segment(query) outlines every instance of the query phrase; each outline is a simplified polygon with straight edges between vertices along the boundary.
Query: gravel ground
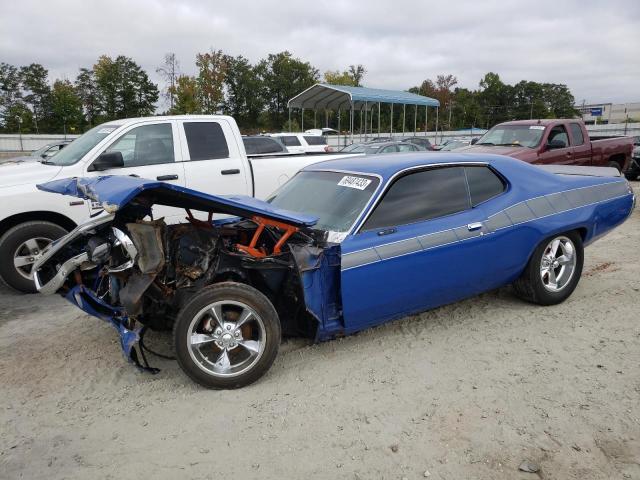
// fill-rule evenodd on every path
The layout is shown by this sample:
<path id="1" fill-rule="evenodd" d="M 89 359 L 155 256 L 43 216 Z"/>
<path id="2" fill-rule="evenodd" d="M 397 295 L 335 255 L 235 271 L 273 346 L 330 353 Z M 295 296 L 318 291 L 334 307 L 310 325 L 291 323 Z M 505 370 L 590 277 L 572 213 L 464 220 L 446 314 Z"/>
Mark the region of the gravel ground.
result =
<path id="1" fill-rule="evenodd" d="M 258 383 L 238 391 L 209 391 L 191 384 L 174 362 L 152 358 L 163 371 L 155 376 L 139 373 L 122 359 L 114 331 L 109 326 L 79 313 L 60 298 L 20 295 L 0 289 L 0 478 L 212 478 L 231 475 L 235 478 L 460 479 L 640 479 L 640 248 L 640 212 L 639 208 L 623 226 L 586 250 L 585 271 L 576 291 L 564 304 L 545 308 L 522 303 L 506 288 L 319 346 L 288 340 L 270 372 Z M 149 334 L 149 344 L 159 350 L 168 348 L 168 334 Z M 518 471 L 525 459 L 539 467 L 537 474 Z"/>

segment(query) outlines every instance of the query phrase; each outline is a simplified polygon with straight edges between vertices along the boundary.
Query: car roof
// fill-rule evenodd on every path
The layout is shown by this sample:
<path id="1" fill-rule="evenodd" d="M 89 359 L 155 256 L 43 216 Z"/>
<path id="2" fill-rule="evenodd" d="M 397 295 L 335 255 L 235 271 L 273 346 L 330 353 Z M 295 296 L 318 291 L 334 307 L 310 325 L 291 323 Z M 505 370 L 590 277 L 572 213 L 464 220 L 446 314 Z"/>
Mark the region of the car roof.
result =
<path id="1" fill-rule="evenodd" d="M 520 120 L 503 122 L 498 125 L 521 125 L 525 126 L 530 125 L 541 125 L 546 126 L 559 123 L 580 122 L 580 119 L 537 119 L 533 120 Z"/>
<path id="2" fill-rule="evenodd" d="M 380 176 L 384 179 L 389 178 L 399 171 L 415 167 L 426 166 L 431 166 L 449 163 L 470 163 L 479 162 L 491 164 L 496 161 L 508 160 L 508 158 L 501 155 L 453 152 L 442 153 L 434 152 L 413 152 L 411 153 L 397 153 L 376 155 L 374 160 L 371 156 L 364 156 L 348 157 L 320 162 L 307 166 L 302 170 L 307 171 L 334 170 L 374 175 Z"/>

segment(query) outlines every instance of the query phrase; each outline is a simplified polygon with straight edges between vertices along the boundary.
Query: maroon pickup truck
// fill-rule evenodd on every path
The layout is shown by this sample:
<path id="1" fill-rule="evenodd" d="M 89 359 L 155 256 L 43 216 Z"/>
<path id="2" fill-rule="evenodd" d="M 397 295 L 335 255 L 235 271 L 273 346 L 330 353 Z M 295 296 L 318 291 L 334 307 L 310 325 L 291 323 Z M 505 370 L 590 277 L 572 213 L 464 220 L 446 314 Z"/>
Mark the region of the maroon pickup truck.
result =
<path id="1" fill-rule="evenodd" d="M 633 149 L 633 137 L 599 136 L 590 138 L 582 121 L 567 119 L 555 119 L 553 120 L 532 120 L 504 122 L 493 127 L 473 145 L 455 150 L 479 153 L 492 153 L 510 156 L 534 164 L 555 164 L 616 167 L 620 172 L 625 172 L 629 166 Z"/>

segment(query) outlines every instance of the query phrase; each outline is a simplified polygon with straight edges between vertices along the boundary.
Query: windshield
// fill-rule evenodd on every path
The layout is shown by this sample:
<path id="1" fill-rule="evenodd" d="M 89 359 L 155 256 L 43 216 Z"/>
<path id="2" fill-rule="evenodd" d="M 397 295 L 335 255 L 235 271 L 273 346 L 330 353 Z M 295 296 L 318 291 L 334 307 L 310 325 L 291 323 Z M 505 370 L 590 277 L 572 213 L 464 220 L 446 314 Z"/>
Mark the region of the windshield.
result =
<path id="1" fill-rule="evenodd" d="M 315 216 L 320 218 L 314 228 L 332 232 L 348 232 L 371 197 L 379 182 L 377 178 L 365 175 L 330 172 L 305 171 L 299 173 L 275 192 L 267 201 L 276 207 Z"/>
<path id="2" fill-rule="evenodd" d="M 364 152 L 365 148 L 363 145 L 357 144 L 352 144 L 345 147 L 341 150 L 339 151 L 343 152 L 356 153 L 360 153 Z"/>
<path id="3" fill-rule="evenodd" d="M 72 142 L 54 156 L 46 160 L 46 164 L 61 166 L 65 166 L 72 165 L 76 163 L 102 140 L 121 125 L 110 125 L 106 124 L 95 127 L 84 134 Z"/>
<path id="4" fill-rule="evenodd" d="M 538 146 L 546 128 L 542 125 L 497 125 L 490 130 L 483 136 L 479 140 L 475 145 L 516 146 L 522 146 L 532 148 Z"/>

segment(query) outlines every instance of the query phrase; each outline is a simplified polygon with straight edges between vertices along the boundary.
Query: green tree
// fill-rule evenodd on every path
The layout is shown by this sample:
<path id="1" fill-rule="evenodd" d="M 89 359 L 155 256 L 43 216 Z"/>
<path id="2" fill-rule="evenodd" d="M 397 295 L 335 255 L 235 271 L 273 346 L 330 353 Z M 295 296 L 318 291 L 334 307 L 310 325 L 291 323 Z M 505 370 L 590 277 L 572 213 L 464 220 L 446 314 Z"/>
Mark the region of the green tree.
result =
<path id="1" fill-rule="evenodd" d="M 170 112 L 172 114 L 196 114 L 201 113 L 201 109 L 198 98 L 198 86 L 196 78 L 192 76 L 180 75 L 177 78 L 171 92 L 174 99 L 174 104 Z"/>
<path id="2" fill-rule="evenodd" d="M 360 64 L 356 65 L 349 65 L 348 73 L 353 83 L 353 86 L 362 86 L 361 81 L 366 73 L 366 69 L 363 65 Z"/>
<path id="3" fill-rule="evenodd" d="M 210 52 L 204 53 L 200 53 L 196 55 L 196 65 L 198 69 L 197 83 L 198 85 L 198 99 L 203 113 L 208 114 L 214 114 L 218 112 L 223 103 L 224 97 L 224 81 L 227 69 L 226 60 L 227 58 L 221 50 L 212 50 Z"/>
<path id="4" fill-rule="evenodd" d="M 225 60 L 226 72 L 224 83 L 226 94 L 224 109 L 225 113 L 233 116 L 241 128 L 254 128 L 258 126 L 258 120 L 261 112 L 265 107 L 263 85 L 260 69 L 252 66 L 248 60 L 242 56 L 233 57 L 227 56 Z"/>
<path id="5" fill-rule="evenodd" d="M 56 80 L 53 85 L 52 90 L 51 110 L 50 131 L 57 133 L 74 133 L 80 131 L 83 121 L 83 115 L 82 102 L 71 82 L 66 80 Z"/>
<path id="6" fill-rule="evenodd" d="M 39 133 L 41 127 L 46 131 L 48 126 L 47 119 L 50 113 L 51 89 L 48 82 L 48 70 L 41 65 L 36 63 L 31 64 L 20 68 L 21 85 L 23 90 L 22 96 L 25 102 L 32 109 L 35 132 Z"/>
<path id="7" fill-rule="evenodd" d="M 89 128 L 96 124 L 101 112 L 102 100 L 100 96 L 100 91 L 97 84 L 95 74 L 93 69 L 81 68 L 80 72 L 76 78 L 75 83 L 76 92 L 81 101 L 84 115 L 84 120 Z"/>
<path id="8" fill-rule="evenodd" d="M 263 78 L 265 90 L 265 103 L 269 111 L 270 128 L 280 128 L 287 119 L 287 102 L 291 98 L 318 81 L 320 72 L 309 63 L 293 57 L 290 52 L 285 51 L 275 54 L 270 54 L 267 59 L 262 60 L 259 65 Z"/>
<path id="9" fill-rule="evenodd" d="M 341 72 L 338 70 L 333 71 L 329 70 L 324 73 L 324 82 L 330 84 L 334 85 L 357 86 L 361 86 L 361 81 L 366 73 L 366 69 L 363 65 L 359 64 L 357 65 L 350 65 L 348 69 Z"/>
<path id="10" fill-rule="evenodd" d="M 10 116 L 16 114 L 15 109 L 12 113 L 12 109 L 20 100 L 21 95 L 20 84 L 21 82 L 18 68 L 12 65 L 2 62 L 0 65 L 0 130 L 10 131 L 7 126 L 12 121 Z"/>

